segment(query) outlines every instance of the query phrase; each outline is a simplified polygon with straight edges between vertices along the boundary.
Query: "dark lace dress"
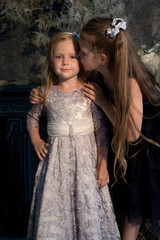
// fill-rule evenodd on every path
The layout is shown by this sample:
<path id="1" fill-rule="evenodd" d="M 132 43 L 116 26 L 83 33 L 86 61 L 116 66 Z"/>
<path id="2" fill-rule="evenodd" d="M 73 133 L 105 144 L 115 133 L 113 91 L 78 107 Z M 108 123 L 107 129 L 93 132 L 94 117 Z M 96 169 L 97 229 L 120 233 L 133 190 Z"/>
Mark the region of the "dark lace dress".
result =
<path id="1" fill-rule="evenodd" d="M 153 228 L 158 226 L 158 221 L 160 218 L 160 148 L 141 138 L 140 136 L 137 141 L 129 145 L 129 152 L 127 157 L 128 170 L 127 168 L 126 180 L 128 184 L 121 180 L 111 188 L 111 191 L 116 212 L 121 212 L 122 209 L 127 214 L 131 223 L 140 223 L 139 220 L 140 216 L 142 216 L 142 223 L 149 219 L 152 224 Z M 146 137 L 152 139 L 160 144 L 160 107 L 156 107 L 144 102 L 143 107 L 143 113 L 142 134 Z M 114 155 L 110 152 L 111 153 L 109 159 L 113 159 Z M 110 168 L 114 168 L 113 167 L 110 160 Z"/>

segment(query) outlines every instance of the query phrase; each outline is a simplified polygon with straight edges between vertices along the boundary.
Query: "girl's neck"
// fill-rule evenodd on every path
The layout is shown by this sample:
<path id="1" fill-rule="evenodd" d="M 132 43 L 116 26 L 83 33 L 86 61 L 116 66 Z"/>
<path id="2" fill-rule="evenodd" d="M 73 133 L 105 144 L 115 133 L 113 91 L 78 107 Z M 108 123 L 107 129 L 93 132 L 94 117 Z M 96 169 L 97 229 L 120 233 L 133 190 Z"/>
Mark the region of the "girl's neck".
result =
<path id="1" fill-rule="evenodd" d="M 113 91 L 114 82 L 113 81 L 113 76 L 111 75 L 112 76 L 107 76 L 107 78 L 105 74 L 105 77 L 103 74 L 103 79 L 105 84 L 109 90 Z"/>
<path id="2" fill-rule="evenodd" d="M 105 66 L 100 69 L 99 72 L 102 74 L 104 82 L 108 89 L 112 91 L 113 90 L 114 82 L 113 76 L 109 69 L 108 70 L 108 66 L 105 65 Z"/>
<path id="3" fill-rule="evenodd" d="M 66 92 L 70 92 L 75 90 L 79 88 L 83 85 L 83 82 L 82 82 L 77 79 L 76 80 L 74 79 L 67 79 L 69 80 L 61 81 L 60 81 L 58 85 L 54 86 L 55 88 L 61 91 Z"/>

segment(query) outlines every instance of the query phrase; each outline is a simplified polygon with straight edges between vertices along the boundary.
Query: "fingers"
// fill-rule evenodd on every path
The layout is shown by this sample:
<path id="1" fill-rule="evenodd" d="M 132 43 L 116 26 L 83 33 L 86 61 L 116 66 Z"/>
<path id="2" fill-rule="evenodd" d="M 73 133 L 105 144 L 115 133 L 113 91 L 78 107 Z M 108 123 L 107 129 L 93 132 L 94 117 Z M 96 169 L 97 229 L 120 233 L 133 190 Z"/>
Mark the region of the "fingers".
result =
<path id="1" fill-rule="evenodd" d="M 95 101 L 96 94 L 95 93 L 96 89 L 95 91 L 95 86 L 94 86 L 90 84 L 86 85 L 85 84 L 82 88 L 82 90 L 85 96 L 89 97 L 92 101 Z"/>
<path id="2" fill-rule="evenodd" d="M 49 145 L 48 143 L 44 143 L 44 145 L 43 143 L 41 147 L 38 147 L 40 148 L 36 150 L 36 152 L 40 160 L 42 160 L 47 157 L 48 153 L 48 149 L 46 149 L 50 146 Z"/>
<path id="3" fill-rule="evenodd" d="M 49 143 L 45 143 L 45 147 L 48 148 L 50 146 Z"/>
<path id="4" fill-rule="evenodd" d="M 95 83 L 84 83 L 84 84 L 82 88 L 84 95 L 91 99 L 93 101 L 99 106 L 101 107 L 102 103 L 103 103 L 104 97 L 103 98 L 104 94 L 103 91 L 99 85 Z"/>
<path id="5" fill-rule="evenodd" d="M 36 89 L 32 89 L 32 91 L 30 93 L 29 99 L 32 104 L 35 104 L 42 103 L 44 100 L 43 96 L 40 92 L 39 88 L 34 88 Z"/>
<path id="6" fill-rule="evenodd" d="M 47 153 L 43 151 L 45 150 L 42 149 L 38 151 L 37 150 L 37 154 L 40 160 L 43 160 L 45 157 L 46 159 Z"/>
<path id="7" fill-rule="evenodd" d="M 106 168 L 105 171 L 101 172 L 103 171 L 100 171 L 97 167 L 96 171 L 97 175 L 98 187 L 101 188 L 108 184 L 110 180 L 109 177 L 108 171 Z"/>
<path id="8" fill-rule="evenodd" d="M 94 95 L 83 90 L 83 94 L 90 99 L 95 102 L 96 100 L 95 96 Z"/>
<path id="9" fill-rule="evenodd" d="M 97 91 L 101 91 L 101 87 L 96 83 L 95 82 L 91 83 L 85 83 L 83 84 L 84 88 L 85 89 L 89 89 L 94 91 L 99 90 Z"/>
<path id="10" fill-rule="evenodd" d="M 109 178 L 105 178 L 107 179 L 98 179 L 98 187 L 101 188 L 105 186 L 109 183 Z"/>
<path id="11" fill-rule="evenodd" d="M 38 157 L 42 162 L 43 158 L 39 152 L 36 152 L 38 156 Z"/>
<path id="12" fill-rule="evenodd" d="M 41 103 L 41 101 L 32 97 L 33 96 L 29 96 L 30 103 L 33 104 L 37 104 Z"/>
<path id="13" fill-rule="evenodd" d="M 30 94 L 31 97 L 39 100 L 39 99 L 43 99 L 43 96 L 38 89 L 32 89 L 32 90 Z"/>
<path id="14" fill-rule="evenodd" d="M 94 95 L 95 91 L 96 91 L 96 87 L 94 85 L 90 84 L 84 84 L 82 88 L 84 92 L 87 92 L 89 94 Z"/>

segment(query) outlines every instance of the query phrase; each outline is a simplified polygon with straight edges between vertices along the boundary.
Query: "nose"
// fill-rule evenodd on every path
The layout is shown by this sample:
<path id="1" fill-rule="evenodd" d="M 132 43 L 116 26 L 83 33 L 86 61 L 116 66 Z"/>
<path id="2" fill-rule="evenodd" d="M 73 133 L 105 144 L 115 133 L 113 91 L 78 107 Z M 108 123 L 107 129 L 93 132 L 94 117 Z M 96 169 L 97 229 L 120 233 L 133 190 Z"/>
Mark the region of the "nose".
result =
<path id="1" fill-rule="evenodd" d="M 63 65 L 68 65 L 68 58 L 65 58 L 64 56 L 63 61 Z"/>

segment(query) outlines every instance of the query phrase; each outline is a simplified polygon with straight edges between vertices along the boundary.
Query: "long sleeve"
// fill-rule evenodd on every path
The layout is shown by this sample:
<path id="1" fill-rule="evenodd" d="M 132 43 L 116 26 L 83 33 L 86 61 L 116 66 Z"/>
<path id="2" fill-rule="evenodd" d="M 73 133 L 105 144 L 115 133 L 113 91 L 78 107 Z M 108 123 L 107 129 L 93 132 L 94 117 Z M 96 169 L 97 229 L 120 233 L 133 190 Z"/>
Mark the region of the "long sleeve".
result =
<path id="1" fill-rule="evenodd" d="M 26 119 L 27 129 L 28 131 L 33 128 L 39 128 L 39 119 L 41 115 L 44 108 L 44 105 L 42 104 L 35 104 L 37 105 L 33 105 L 31 109 L 28 111 Z"/>
<path id="2" fill-rule="evenodd" d="M 94 123 L 97 146 L 108 146 L 109 144 L 109 132 L 111 125 L 111 124 L 108 119 L 104 112 L 95 104 L 92 101 L 91 106 L 92 114 Z"/>

